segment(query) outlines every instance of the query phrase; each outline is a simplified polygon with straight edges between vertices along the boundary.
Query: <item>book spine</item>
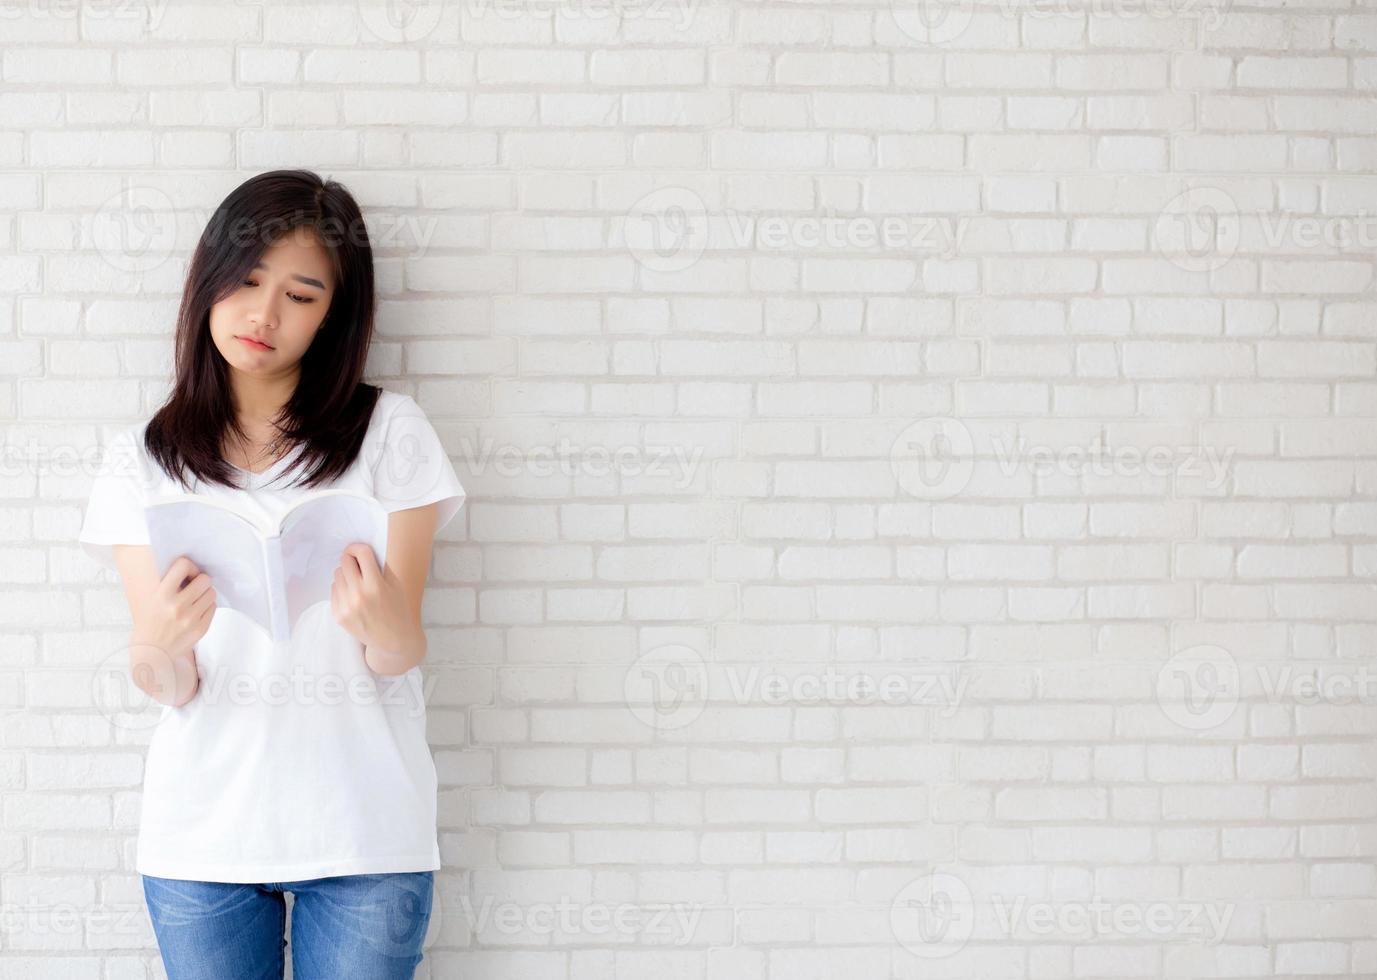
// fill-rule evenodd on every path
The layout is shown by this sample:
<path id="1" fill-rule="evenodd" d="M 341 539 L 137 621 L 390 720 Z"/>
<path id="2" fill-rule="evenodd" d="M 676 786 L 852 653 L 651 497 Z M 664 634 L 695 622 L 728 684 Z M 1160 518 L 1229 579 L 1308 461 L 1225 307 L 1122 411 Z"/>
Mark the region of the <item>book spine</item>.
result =
<path id="1" fill-rule="evenodd" d="M 279 536 L 264 540 L 265 562 L 267 593 L 270 610 L 271 630 L 275 644 L 289 642 L 291 628 L 287 606 L 281 544 Z"/>

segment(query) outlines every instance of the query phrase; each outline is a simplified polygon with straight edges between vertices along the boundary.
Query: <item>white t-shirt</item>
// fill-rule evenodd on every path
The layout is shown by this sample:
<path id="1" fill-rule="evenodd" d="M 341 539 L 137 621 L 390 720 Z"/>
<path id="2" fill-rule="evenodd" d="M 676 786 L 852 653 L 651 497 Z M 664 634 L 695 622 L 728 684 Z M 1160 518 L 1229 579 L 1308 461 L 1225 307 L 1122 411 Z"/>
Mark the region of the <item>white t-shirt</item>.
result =
<path id="1" fill-rule="evenodd" d="M 147 752 L 135 870 L 158 877 L 226 882 L 279 882 L 341 875 L 436 870 L 441 867 L 437 836 L 437 778 L 425 731 L 425 707 L 420 666 L 397 676 L 377 674 L 364 662 L 364 646 L 335 621 L 327 601 L 305 611 L 287 646 L 275 647 L 268 635 L 232 609 L 217 607 L 207 632 L 194 647 L 201 683 L 193 698 L 179 707 L 163 706 Z M 359 456 L 339 479 L 315 488 L 289 487 L 306 469 L 284 474 L 297 449 L 257 476 L 236 467 L 246 490 L 194 482 L 190 491 L 214 498 L 271 527 L 298 498 L 328 487 L 370 494 L 390 513 L 439 501 L 441 527 L 458 512 L 466 494 L 438 437 L 422 410 L 409 395 L 381 392 Z M 79 539 L 88 554 L 114 570 L 112 544 L 148 544 L 144 502 L 188 492 L 144 452 L 142 422 L 114 436 L 93 486 Z"/>

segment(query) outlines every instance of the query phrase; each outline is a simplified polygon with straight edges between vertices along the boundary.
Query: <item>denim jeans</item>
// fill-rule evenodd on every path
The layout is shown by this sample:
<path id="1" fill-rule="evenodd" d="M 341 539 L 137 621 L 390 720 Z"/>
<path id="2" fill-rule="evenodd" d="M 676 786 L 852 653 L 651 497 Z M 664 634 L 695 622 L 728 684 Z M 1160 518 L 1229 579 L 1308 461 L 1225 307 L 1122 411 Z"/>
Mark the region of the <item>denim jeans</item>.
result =
<path id="1" fill-rule="evenodd" d="M 286 891 L 293 892 L 291 941 L 293 980 L 410 980 L 422 958 L 422 947 L 431 913 L 434 871 L 353 875 L 263 884 L 223 883 L 141 876 L 151 920 L 169 980 L 282 980 L 285 964 Z"/>

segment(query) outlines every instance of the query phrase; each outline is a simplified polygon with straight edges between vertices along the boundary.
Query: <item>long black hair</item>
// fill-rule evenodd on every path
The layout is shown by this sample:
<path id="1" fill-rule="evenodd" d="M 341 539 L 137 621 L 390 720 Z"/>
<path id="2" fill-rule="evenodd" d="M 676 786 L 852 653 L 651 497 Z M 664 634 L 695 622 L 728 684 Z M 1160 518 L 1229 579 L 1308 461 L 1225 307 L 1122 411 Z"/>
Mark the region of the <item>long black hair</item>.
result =
<path id="1" fill-rule="evenodd" d="M 238 488 L 233 467 L 223 458 L 222 449 L 227 433 L 245 439 L 232 404 L 228 365 L 215 346 L 209 326 L 210 307 L 236 290 L 274 239 L 298 228 L 311 227 L 330 255 L 336 283 L 324 323 L 302 358 L 297 386 L 275 422 L 278 433 L 271 446 L 271 459 L 298 445 L 302 452 L 287 471 L 306 470 L 305 487 L 328 483 L 346 471 L 359 454 L 380 390 L 361 381 L 374 326 L 375 295 L 372 251 L 359 207 L 345 187 L 307 170 L 280 170 L 260 174 L 240 184 L 214 211 L 192 255 L 183 292 L 175 337 L 175 381 L 167 400 L 147 423 L 144 440 L 147 453 L 168 473 L 189 489 L 188 472 L 203 481 Z"/>

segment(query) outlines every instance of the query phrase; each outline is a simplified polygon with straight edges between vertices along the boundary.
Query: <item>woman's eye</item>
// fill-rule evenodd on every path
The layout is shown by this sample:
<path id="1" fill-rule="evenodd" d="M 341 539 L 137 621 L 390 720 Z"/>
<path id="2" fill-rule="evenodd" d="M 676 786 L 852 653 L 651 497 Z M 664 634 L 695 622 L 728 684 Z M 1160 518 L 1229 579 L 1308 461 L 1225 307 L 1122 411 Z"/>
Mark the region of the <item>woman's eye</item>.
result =
<path id="1" fill-rule="evenodd" d="M 287 295 L 295 302 L 302 304 L 306 304 L 314 302 L 314 298 L 303 296 L 289 292 Z M 242 281 L 242 285 L 249 286 L 255 286 L 258 284 L 251 279 L 246 279 Z"/>

